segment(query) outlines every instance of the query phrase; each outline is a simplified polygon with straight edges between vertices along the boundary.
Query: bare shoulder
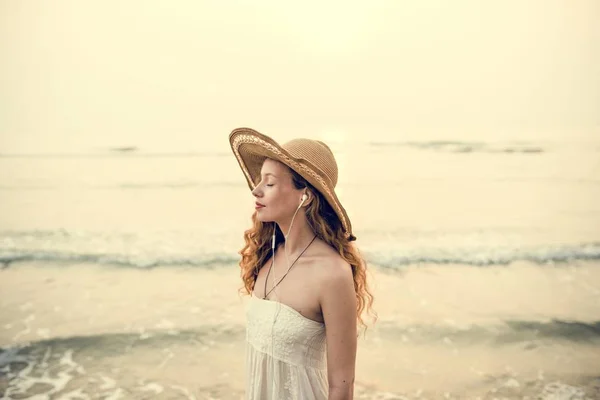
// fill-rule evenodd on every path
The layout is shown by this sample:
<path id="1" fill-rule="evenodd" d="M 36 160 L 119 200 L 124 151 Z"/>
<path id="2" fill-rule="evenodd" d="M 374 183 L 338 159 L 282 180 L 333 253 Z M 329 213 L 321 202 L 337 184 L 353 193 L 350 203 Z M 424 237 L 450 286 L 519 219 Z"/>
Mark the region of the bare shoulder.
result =
<path id="1" fill-rule="evenodd" d="M 342 290 L 354 290 L 354 283 L 351 266 L 339 253 L 327 245 L 320 251 L 321 255 L 316 272 L 316 277 L 318 282 L 320 298 L 323 299 L 328 293 L 335 292 Z"/>
<path id="2" fill-rule="evenodd" d="M 330 251 L 324 251 L 322 259 L 318 266 L 318 272 L 315 274 L 318 281 L 318 299 L 320 311 L 324 322 L 328 328 L 328 341 L 341 341 L 349 343 L 349 340 L 341 339 L 345 336 L 343 332 L 356 332 L 357 301 L 355 292 L 353 275 L 351 265 L 335 251 L 336 250 L 329 247 Z"/>

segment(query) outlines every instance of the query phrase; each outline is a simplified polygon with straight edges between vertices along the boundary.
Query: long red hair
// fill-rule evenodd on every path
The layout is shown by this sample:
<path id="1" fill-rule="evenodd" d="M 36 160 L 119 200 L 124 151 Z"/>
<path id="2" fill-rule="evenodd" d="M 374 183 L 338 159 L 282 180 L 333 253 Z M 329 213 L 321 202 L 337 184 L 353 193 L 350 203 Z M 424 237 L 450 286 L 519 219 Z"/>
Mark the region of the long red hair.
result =
<path id="1" fill-rule="evenodd" d="M 367 280 L 367 264 L 357 247 L 351 242 L 356 238 L 352 237 L 348 240 L 345 236 L 341 222 L 332 208 L 323 196 L 307 181 L 293 170 L 289 168 L 294 186 L 298 189 L 309 188 L 314 195 L 313 200 L 306 208 L 307 222 L 317 237 L 336 250 L 345 261 L 351 265 L 357 302 L 357 323 L 366 329 L 367 325 L 362 317 L 363 311 L 367 310 L 373 318 L 373 322 L 377 319 L 377 315 L 372 308 L 374 298 L 368 287 Z M 239 264 L 241 269 L 241 277 L 244 285 L 239 291 L 246 294 L 252 294 L 259 271 L 266 262 L 270 256 L 273 231 L 276 228 L 276 246 L 284 241 L 284 235 L 277 225 L 272 223 L 264 223 L 258 220 L 255 212 L 252 216 L 253 226 L 244 232 L 245 245 L 239 252 L 242 258 Z"/>

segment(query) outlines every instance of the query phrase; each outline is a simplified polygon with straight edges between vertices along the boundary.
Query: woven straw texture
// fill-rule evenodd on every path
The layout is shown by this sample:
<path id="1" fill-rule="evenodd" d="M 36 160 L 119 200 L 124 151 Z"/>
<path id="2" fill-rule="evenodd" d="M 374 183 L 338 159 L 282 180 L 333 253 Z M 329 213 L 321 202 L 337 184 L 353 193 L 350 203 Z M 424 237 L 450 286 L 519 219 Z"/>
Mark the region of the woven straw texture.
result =
<path id="1" fill-rule="evenodd" d="M 270 158 L 281 162 L 288 166 L 312 184 L 315 188 L 321 192 L 336 213 L 341 222 L 346 235 L 352 238 L 352 233 L 350 221 L 334 190 L 338 179 L 338 169 L 333 153 L 327 145 L 320 141 L 302 138 L 292 140 L 281 145 L 269 137 L 249 128 L 239 128 L 232 131 L 229 137 L 231 147 L 246 178 L 250 189 L 253 190 L 260 181 L 260 171 L 265 158 Z"/>

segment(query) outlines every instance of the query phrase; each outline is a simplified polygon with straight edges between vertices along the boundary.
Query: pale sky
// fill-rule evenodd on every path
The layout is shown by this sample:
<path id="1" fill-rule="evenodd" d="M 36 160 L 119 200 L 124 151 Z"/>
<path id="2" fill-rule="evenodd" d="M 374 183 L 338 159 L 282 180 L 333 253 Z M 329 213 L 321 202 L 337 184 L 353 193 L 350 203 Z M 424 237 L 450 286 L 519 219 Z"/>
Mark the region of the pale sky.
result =
<path id="1" fill-rule="evenodd" d="M 493 140 L 518 137 L 533 140 L 543 137 L 599 137 L 600 128 L 600 2 L 596 0 L 527 0 L 487 1 L 476 0 L 360 1 L 156 1 L 0 0 L 0 153 L 19 152 L 87 151 L 110 146 L 138 146 L 144 150 L 226 150 L 228 133 L 237 126 L 249 126 L 283 141 L 298 136 L 344 141 L 351 138 L 400 141 L 424 138 Z"/>

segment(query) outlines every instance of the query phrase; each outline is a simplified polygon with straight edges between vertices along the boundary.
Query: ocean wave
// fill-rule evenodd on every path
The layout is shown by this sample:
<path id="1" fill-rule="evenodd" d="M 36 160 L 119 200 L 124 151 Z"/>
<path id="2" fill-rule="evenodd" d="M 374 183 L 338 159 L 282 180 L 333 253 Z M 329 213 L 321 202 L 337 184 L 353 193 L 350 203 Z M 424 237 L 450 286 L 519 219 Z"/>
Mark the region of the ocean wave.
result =
<path id="1" fill-rule="evenodd" d="M 517 261 L 526 261 L 538 264 L 566 263 L 581 260 L 600 260 L 600 242 L 560 246 L 543 246 L 519 249 L 510 247 L 460 248 L 445 249 L 437 248 L 420 248 L 407 250 L 363 251 L 363 255 L 368 263 L 391 270 L 401 268 L 405 266 L 426 264 L 443 265 L 451 264 L 481 266 L 507 265 Z M 219 266 L 237 265 L 240 259 L 236 251 L 195 254 L 154 254 L 137 250 L 131 253 L 105 253 L 58 251 L 30 249 L 0 248 L 0 262 L 7 266 L 14 263 L 27 262 L 80 263 L 142 268 L 150 268 L 162 266 L 187 266 L 203 268 L 211 268 Z"/>
<path id="2" fill-rule="evenodd" d="M 600 321 L 576 321 L 553 319 L 545 321 L 537 320 L 498 320 L 494 322 L 462 324 L 452 320 L 446 319 L 434 324 L 412 324 L 391 320 L 380 320 L 372 327 L 382 339 L 414 343 L 447 344 L 451 343 L 469 345 L 478 342 L 486 342 L 501 345 L 516 343 L 524 343 L 529 344 L 533 341 L 546 339 L 588 343 L 600 341 Z M 113 353 L 116 347 L 144 346 L 150 348 L 163 348 L 184 343 L 196 345 L 228 343 L 245 339 L 245 325 L 234 323 L 216 323 L 181 329 L 174 328 L 166 329 L 140 329 L 135 332 L 110 332 L 86 335 L 62 336 L 29 341 L 4 347 L 0 346 L 0 368 L 14 360 L 15 353 L 20 349 L 44 346 L 55 348 L 78 348 L 101 349 L 106 353 Z"/>
<path id="3" fill-rule="evenodd" d="M 394 321 L 381 321 L 377 323 L 377 327 L 383 336 L 390 339 L 400 339 L 404 342 L 421 343 L 472 344 L 479 342 L 486 342 L 498 345 L 517 343 L 525 343 L 528 349 L 537 347 L 536 342 L 544 339 L 559 340 L 582 343 L 600 342 L 600 321 L 584 322 L 553 319 L 548 321 L 506 320 L 491 324 L 471 324 L 463 325 L 451 320 L 446 320 L 434 325 L 420 324 L 412 325 L 400 324 Z"/>
<path id="4" fill-rule="evenodd" d="M 125 148 L 121 149 L 110 149 L 106 152 L 70 153 L 0 153 L 0 158 L 23 158 L 46 159 L 81 159 L 112 158 L 119 159 L 124 157 L 131 158 L 185 158 L 208 157 L 229 157 L 230 153 L 217 151 L 199 152 L 139 152 L 134 147 L 130 150 Z"/>
<path id="5" fill-rule="evenodd" d="M 74 253 L 76 252 L 39 250 L 6 250 L 0 249 L 0 262 L 7 266 L 13 263 L 26 262 L 74 263 L 78 263 L 108 265 L 141 268 L 151 268 L 161 266 L 188 266 L 210 268 L 221 265 L 229 265 L 239 263 L 239 257 L 234 254 L 214 254 L 200 255 L 195 257 L 185 256 L 162 256 L 127 254 Z"/>
<path id="6" fill-rule="evenodd" d="M 236 372 L 226 371 L 223 364 L 211 367 L 210 359 L 217 354 L 235 355 L 242 363 L 245 329 L 242 324 L 234 325 L 209 325 L 190 330 L 144 331 L 133 333 L 101 333 L 84 336 L 59 337 L 0 347 L 0 368 L 5 376 L 0 375 L 0 398 L 43 398 L 116 399 L 126 398 L 187 399 L 207 398 L 236 399 L 243 397 L 242 385 L 231 385 L 232 379 L 222 381 L 222 377 L 235 377 Z M 435 325 L 376 324 L 378 349 L 412 348 L 416 345 L 436 346 L 435 351 L 450 349 L 456 354 L 464 348 L 478 346 L 479 353 L 493 355 L 503 351 L 503 346 L 520 347 L 524 358 L 532 351 L 552 351 L 557 344 L 568 342 L 570 351 L 585 352 L 600 339 L 600 322 L 582 323 L 556 320 L 547 322 L 522 321 L 494 326 L 477 325 L 464 329 Z M 524 387 L 552 394 L 544 398 L 584 399 L 583 389 L 554 381 L 548 384 L 543 378 L 543 369 L 538 369 L 536 381 L 529 379 Z M 496 385 L 502 390 L 506 390 L 506 381 L 511 371 L 509 365 L 498 373 L 483 373 L 472 367 L 468 373 L 478 372 L 479 385 Z M 357 387 L 357 398 L 371 399 L 422 398 L 420 390 L 414 397 L 395 395 L 389 392 L 377 392 L 371 384 L 364 387 L 359 383 Z M 192 376 L 196 373 L 208 374 L 209 383 L 198 384 L 193 378 L 176 382 L 162 377 L 161 368 L 166 367 Z M 427 366 L 417 366 L 409 373 L 428 374 Z M 583 378 L 590 380 L 589 387 L 593 390 L 596 376 L 577 377 L 579 385 Z M 126 372 L 145 371 L 151 365 L 152 373 L 142 377 Z M 532 393 L 530 398 L 543 398 Z M 566 395 L 556 396 L 557 390 Z"/>
<path id="7" fill-rule="evenodd" d="M 130 183 L 126 183 L 111 185 L 80 185 L 74 187 L 86 190 L 137 190 L 149 190 L 166 189 L 170 190 L 177 189 L 201 189 L 225 187 L 226 188 L 235 188 L 240 186 L 239 182 L 229 181 L 210 182 L 196 181 L 166 181 L 164 182 Z M 69 187 L 60 184 L 50 185 L 41 185 L 19 184 L 17 185 L 0 185 L 0 190 L 9 191 L 15 190 L 24 191 L 32 191 L 41 190 L 45 191 L 62 190 Z"/>
<path id="8" fill-rule="evenodd" d="M 379 147 L 408 147 L 426 150 L 430 150 L 446 152 L 461 153 L 481 152 L 486 153 L 542 153 L 546 150 L 539 145 L 535 145 L 522 143 L 496 143 L 498 144 L 479 142 L 457 141 L 426 141 L 422 142 L 404 141 L 399 142 L 392 141 L 388 142 L 369 142 L 369 145 Z"/>
<path id="9" fill-rule="evenodd" d="M 230 181 L 208 182 L 195 181 L 185 182 L 178 182 L 174 181 L 172 182 L 162 182 L 140 183 L 125 183 L 117 185 L 107 186 L 97 186 L 94 188 L 109 189 L 126 189 L 130 190 L 151 189 L 183 189 L 196 188 L 205 189 L 209 187 L 240 187 L 239 182 Z"/>
<path id="10" fill-rule="evenodd" d="M 242 350 L 244 327 L 240 325 L 231 330 L 215 327 L 192 331 L 151 331 L 135 333 L 111 333 L 82 336 L 60 337 L 18 344 L 0 349 L 0 399 L 14 399 L 19 398 L 68 399 L 75 398 L 84 400 L 101 399 L 171 399 L 230 398 L 232 388 L 228 386 L 223 391 L 220 385 L 185 388 L 167 380 L 156 380 L 142 376 L 134 380 L 131 375 L 121 371 L 150 367 L 161 370 L 167 363 L 179 362 L 179 368 L 200 368 L 197 363 L 214 346 L 237 344 Z M 238 393 L 234 398 L 239 399 L 243 393 Z M 183 346 L 186 351 L 182 354 L 180 350 Z M 217 391 L 217 397 L 211 396 Z"/>
<path id="11" fill-rule="evenodd" d="M 539 246 L 526 248 L 504 247 L 470 247 L 445 249 L 433 248 L 424 248 L 407 250 L 405 254 L 396 254 L 384 252 L 374 253 L 368 253 L 367 260 L 381 267 L 392 268 L 416 264 L 457 264 L 479 266 L 506 265 L 516 261 L 526 261 L 538 264 L 548 264 L 570 262 L 581 260 L 600 260 L 600 243 L 586 243 L 560 246 Z"/>

